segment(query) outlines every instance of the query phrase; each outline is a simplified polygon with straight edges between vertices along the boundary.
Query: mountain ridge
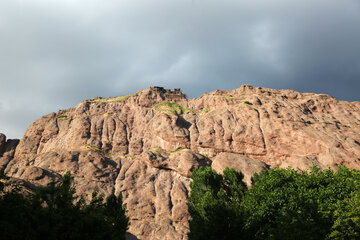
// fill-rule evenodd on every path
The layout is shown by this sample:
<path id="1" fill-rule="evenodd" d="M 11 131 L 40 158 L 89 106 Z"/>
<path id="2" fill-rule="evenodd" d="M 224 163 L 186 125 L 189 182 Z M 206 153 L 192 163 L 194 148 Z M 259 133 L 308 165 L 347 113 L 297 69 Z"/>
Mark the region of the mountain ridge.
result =
<path id="1" fill-rule="evenodd" d="M 204 94 L 198 98 L 187 99 L 180 89 L 168 90 L 161 87 L 152 87 L 127 96 L 108 98 L 97 97 L 83 101 L 75 107 L 49 114 L 37 120 L 29 127 L 20 141 L 6 139 L 5 135 L 0 135 L 0 169 L 11 177 L 35 185 L 44 185 L 69 171 L 75 176 L 75 188 L 88 199 L 95 187 L 106 195 L 112 193 L 121 194 L 128 207 L 131 225 L 128 231 L 139 239 L 187 239 L 189 213 L 187 213 L 186 201 L 189 191 L 190 177 L 192 170 L 200 166 L 210 166 L 220 173 L 226 167 L 232 167 L 243 172 L 245 176 L 245 182 L 250 186 L 252 174 L 271 167 L 292 167 L 304 171 L 314 164 L 322 168 L 335 168 L 341 164 L 354 168 L 360 169 L 360 102 L 339 101 L 326 94 L 301 93 L 293 90 L 278 90 L 245 85 L 231 91 L 219 90 Z"/>

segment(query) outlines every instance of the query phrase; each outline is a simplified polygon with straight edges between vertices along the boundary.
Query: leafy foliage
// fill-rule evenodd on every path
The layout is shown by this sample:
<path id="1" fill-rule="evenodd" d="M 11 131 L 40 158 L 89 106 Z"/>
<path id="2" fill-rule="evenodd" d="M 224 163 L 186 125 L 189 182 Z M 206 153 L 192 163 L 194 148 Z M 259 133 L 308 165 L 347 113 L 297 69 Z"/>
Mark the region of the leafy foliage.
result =
<path id="1" fill-rule="evenodd" d="M 328 239 L 340 240 L 347 239 L 360 239 L 360 197 L 358 193 L 357 195 L 339 202 L 336 210 L 334 214 L 335 220 L 334 224 L 332 227 L 332 231 Z"/>
<path id="2" fill-rule="evenodd" d="M 191 232 L 189 234 L 189 239 L 237 239 L 238 231 L 236 230 L 242 227 L 242 214 L 238 211 L 241 201 L 243 195 L 246 190 L 246 186 L 242 181 L 243 175 L 232 169 L 231 170 L 227 168 L 224 172 L 224 176 L 218 174 L 210 168 L 199 168 L 192 173 L 191 194 L 188 200 L 188 208 L 192 218 L 190 225 Z"/>
<path id="3" fill-rule="evenodd" d="M 125 214 L 126 210 L 122 205 L 122 199 L 111 194 L 104 203 L 103 197 L 98 195 L 97 191 L 94 192 L 90 203 L 86 204 L 84 199 L 79 199 L 76 203 L 75 190 L 72 186 L 73 179 L 70 174 L 66 174 L 58 185 L 53 181 L 49 186 L 40 188 L 31 196 L 25 197 L 20 193 L 18 188 L 10 191 L 5 191 L 4 183 L 0 184 L 0 238 L 3 239 L 86 239 L 125 239 L 125 233 L 128 227 L 128 219 Z"/>
<path id="4" fill-rule="evenodd" d="M 314 167 L 308 172 L 303 172 L 291 169 L 271 169 L 254 175 L 252 179 L 252 188 L 246 189 L 242 179 L 242 174 L 230 169 L 225 169 L 223 177 L 209 168 L 202 168 L 195 171 L 192 176 L 191 191 L 188 206 L 192 219 L 190 223 L 190 239 L 360 239 L 360 171 L 351 169 L 341 166 L 335 172 L 329 169 L 321 171 L 318 167 Z"/>

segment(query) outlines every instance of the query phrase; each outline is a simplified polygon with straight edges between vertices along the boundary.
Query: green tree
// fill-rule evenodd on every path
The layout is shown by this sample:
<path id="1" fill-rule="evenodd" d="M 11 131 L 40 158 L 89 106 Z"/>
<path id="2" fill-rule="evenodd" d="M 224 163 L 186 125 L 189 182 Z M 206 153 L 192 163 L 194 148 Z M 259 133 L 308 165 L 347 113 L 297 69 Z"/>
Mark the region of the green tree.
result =
<path id="1" fill-rule="evenodd" d="M 307 174 L 291 169 L 271 169 L 268 171 L 262 171 L 259 175 L 255 174 L 253 178 L 253 184 L 243 202 L 243 207 L 246 214 L 246 221 L 245 230 L 249 239 L 323 239 L 326 233 L 323 229 L 325 224 L 321 212 L 318 212 L 317 197 L 317 190 L 318 184 L 311 181 L 307 181 Z"/>
<path id="2" fill-rule="evenodd" d="M 188 206 L 192 219 L 190 223 L 189 239 L 277 239 L 311 239 L 315 240 L 332 239 L 359 239 L 360 233 L 360 171 L 340 166 L 336 172 L 330 169 L 321 171 L 318 167 L 312 167 L 310 171 L 306 172 L 289 169 L 274 168 L 254 175 L 252 179 L 252 186 L 248 191 L 242 181 L 242 174 L 230 169 L 225 169 L 223 177 L 209 168 L 200 168 L 193 172 Z"/>
<path id="3" fill-rule="evenodd" d="M 342 166 L 335 172 L 329 169 L 321 171 L 318 167 L 313 167 L 310 172 L 303 172 L 290 169 L 272 169 L 254 175 L 253 180 L 253 184 L 243 201 L 243 207 L 245 212 L 246 220 L 245 231 L 250 239 L 325 239 L 329 234 L 334 223 L 334 213 L 338 208 L 338 202 L 351 197 L 354 193 L 359 191 L 360 173 L 358 170 L 352 170 Z"/>
<path id="4" fill-rule="evenodd" d="M 334 213 L 335 220 L 333 225 L 331 229 L 332 230 L 327 239 L 338 240 L 345 240 L 343 239 L 351 240 L 355 240 L 360 239 L 360 197 L 358 194 L 350 198 L 338 202 L 336 211 Z"/>
<path id="5" fill-rule="evenodd" d="M 72 240 L 83 239 L 125 239 L 125 234 L 128 227 L 128 219 L 125 214 L 126 210 L 122 203 L 122 199 L 111 194 L 104 203 L 103 196 L 99 195 L 95 190 L 88 205 L 82 198 L 78 200 L 75 196 L 75 189 L 73 186 L 73 178 L 70 174 L 66 174 L 59 183 L 52 182 L 46 187 L 41 187 L 36 190 L 34 194 L 28 197 L 24 197 L 16 188 L 9 191 L 5 191 L 4 183 L 0 183 L 0 239 L 68 239 Z"/>
<path id="6" fill-rule="evenodd" d="M 36 229 L 33 228 L 32 220 L 34 220 L 37 213 L 37 209 L 34 209 L 30 202 L 19 193 L 19 187 L 11 185 L 6 182 L 7 178 L 3 174 L 0 178 L 0 239 L 36 239 Z"/>
<path id="7" fill-rule="evenodd" d="M 201 239 L 206 239 L 210 240 L 214 239 L 238 239 L 239 235 L 238 228 L 242 229 L 242 214 L 239 207 L 243 196 L 247 189 L 245 184 L 242 182 L 243 176 L 242 174 L 232 169 L 226 169 L 223 176 L 217 173 L 209 167 L 196 169 L 192 174 L 191 190 L 188 202 L 188 206 L 189 212 L 192 218 L 190 222 L 190 229 L 189 238 L 194 240 Z"/>

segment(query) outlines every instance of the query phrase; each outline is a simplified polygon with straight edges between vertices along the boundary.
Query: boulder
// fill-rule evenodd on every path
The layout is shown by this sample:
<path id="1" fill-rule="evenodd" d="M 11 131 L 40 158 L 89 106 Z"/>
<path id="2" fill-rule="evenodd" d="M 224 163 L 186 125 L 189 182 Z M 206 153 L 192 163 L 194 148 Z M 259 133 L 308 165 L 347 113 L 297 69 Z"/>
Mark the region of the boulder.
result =
<path id="1" fill-rule="evenodd" d="M 270 167 L 268 165 L 261 161 L 247 157 L 243 155 L 233 153 L 223 152 L 220 153 L 213 159 L 211 167 L 218 173 L 222 174 L 226 167 L 233 168 L 238 171 L 242 172 L 244 176 L 244 181 L 249 188 L 251 185 L 251 178 L 255 173 L 259 173 L 264 170 L 266 170 Z"/>

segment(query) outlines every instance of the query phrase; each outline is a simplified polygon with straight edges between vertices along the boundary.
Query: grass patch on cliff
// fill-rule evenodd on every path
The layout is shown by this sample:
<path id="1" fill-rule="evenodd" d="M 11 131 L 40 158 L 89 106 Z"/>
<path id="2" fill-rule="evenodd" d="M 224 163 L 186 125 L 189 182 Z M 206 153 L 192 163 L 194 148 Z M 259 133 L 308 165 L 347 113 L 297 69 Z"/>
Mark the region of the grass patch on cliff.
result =
<path id="1" fill-rule="evenodd" d="M 160 150 L 161 150 L 161 148 L 157 146 L 153 146 L 155 147 L 151 147 L 149 150 L 149 151 L 156 152 Z"/>
<path id="2" fill-rule="evenodd" d="M 97 98 L 89 100 L 87 100 L 87 102 L 94 103 L 99 103 L 104 102 L 108 103 L 115 102 L 123 102 L 127 100 L 128 99 L 133 96 L 136 96 L 140 93 L 138 92 L 133 94 L 128 95 L 115 97 L 103 98 Z"/>
<path id="3" fill-rule="evenodd" d="M 179 115 L 184 114 L 189 112 L 193 112 L 193 110 L 189 108 L 180 106 L 180 105 L 175 102 L 164 102 L 159 104 L 154 107 L 155 110 L 164 112 L 171 115 Z"/>
<path id="4" fill-rule="evenodd" d="M 106 112 L 106 114 L 105 112 L 103 116 L 106 117 L 110 116 L 114 114 L 114 112 Z"/>
<path id="5" fill-rule="evenodd" d="M 97 147 L 93 145 L 89 144 L 85 144 L 84 146 L 83 144 L 84 148 L 91 150 L 92 150 L 99 153 L 103 153 L 103 151 Z"/>
<path id="6" fill-rule="evenodd" d="M 110 153 L 106 152 L 103 150 L 93 145 L 89 144 L 85 144 L 81 147 L 84 149 L 85 149 L 89 150 L 94 151 L 102 155 L 107 158 L 111 158 L 112 157 Z"/>
<path id="7" fill-rule="evenodd" d="M 246 106 L 250 107 L 254 109 L 257 109 L 257 107 L 255 106 L 250 102 L 246 100 L 239 103 L 240 107 L 242 104 L 242 106 Z"/>
<path id="8" fill-rule="evenodd" d="M 234 96 L 230 95 L 226 95 L 216 94 L 218 95 L 214 95 L 212 96 L 224 98 L 226 99 L 233 100 L 236 98 Z"/>
<path id="9" fill-rule="evenodd" d="M 174 156 L 175 155 L 179 152 L 185 150 L 186 150 L 186 148 L 178 147 L 177 149 L 172 151 L 168 151 L 170 154 L 170 156 Z"/>
<path id="10" fill-rule="evenodd" d="M 60 115 L 55 118 L 57 119 L 66 119 L 67 117 L 67 115 Z"/>
<path id="11" fill-rule="evenodd" d="M 176 153 L 180 151 L 185 150 L 185 148 L 179 147 L 177 149 L 172 151 L 167 151 L 171 153 Z"/>
<path id="12" fill-rule="evenodd" d="M 203 115 L 208 113 L 214 110 L 212 109 L 204 109 L 199 112 L 198 113 L 198 114 Z"/>
<path id="13" fill-rule="evenodd" d="M 167 150 L 160 148 L 162 147 L 155 146 L 151 148 L 150 147 L 149 151 L 159 156 L 161 155 L 165 155 L 165 156 L 169 154 L 171 156 L 172 156 L 179 152 L 183 150 L 186 150 L 186 148 L 178 147 L 177 149 L 173 150 Z"/>
<path id="14" fill-rule="evenodd" d="M 162 150 L 160 147 L 156 146 L 151 148 L 150 147 L 149 151 L 159 156 L 160 155 L 162 154 L 160 153 Z"/>

